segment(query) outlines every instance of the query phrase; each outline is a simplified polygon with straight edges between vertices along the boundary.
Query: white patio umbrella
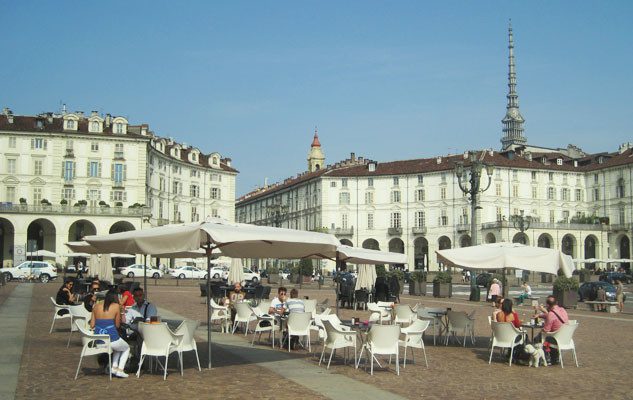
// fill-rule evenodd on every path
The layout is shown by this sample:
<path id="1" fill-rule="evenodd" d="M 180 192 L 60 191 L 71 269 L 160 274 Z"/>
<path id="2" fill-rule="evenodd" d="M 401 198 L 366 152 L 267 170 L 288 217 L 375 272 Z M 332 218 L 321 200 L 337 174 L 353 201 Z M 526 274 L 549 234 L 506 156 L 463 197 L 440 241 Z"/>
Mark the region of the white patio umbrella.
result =
<path id="1" fill-rule="evenodd" d="M 108 254 L 93 254 L 91 257 L 91 264 L 90 266 L 91 274 L 98 276 L 100 280 L 106 281 L 113 282 L 112 261 L 112 257 Z"/>
<path id="2" fill-rule="evenodd" d="M 354 264 L 407 264 L 407 258 L 405 254 L 368 249 L 343 245 L 339 245 L 337 248 L 339 260 Z"/>
<path id="3" fill-rule="evenodd" d="M 375 265 L 363 264 L 358 264 L 358 274 L 355 287 L 355 290 L 367 289 L 368 291 L 372 290 L 375 283 L 377 277 Z"/>
<path id="4" fill-rule="evenodd" d="M 242 282 L 244 280 L 244 276 L 242 260 L 238 258 L 231 259 L 231 264 L 229 270 L 228 280 L 229 284 L 234 284 L 238 282 Z"/>
<path id="5" fill-rule="evenodd" d="M 139 254 L 155 254 L 196 250 L 203 246 L 207 251 L 207 271 L 210 272 L 211 249 L 220 249 L 225 256 L 240 258 L 272 258 L 295 259 L 318 256 L 325 258 L 336 258 L 336 248 L 339 243 L 335 236 L 329 234 L 235 223 L 219 219 L 212 219 L 208 221 L 190 224 L 158 227 L 139 231 L 131 231 L 102 236 L 88 236 L 83 239 L 98 250 L 106 252 L 114 251 Z M 211 368 L 210 285 L 209 273 L 207 273 L 207 284 L 208 368 Z"/>
<path id="6" fill-rule="evenodd" d="M 560 268 L 566 277 L 571 277 L 574 267 L 571 257 L 564 255 L 561 251 L 553 249 L 529 246 L 516 243 L 501 242 L 453 249 L 439 250 L 435 251 L 440 261 L 465 268 L 489 270 L 515 268 L 531 271 L 556 274 Z"/>
<path id="7" fill-rule="evenodd" d="M 27 252 L 27 257 L 41 257 L 54 258 L 58 256 L 57 253 L 51 251 L 45 250 L 41 249 L 43 250 L 39 250 L 32 252 Z"/>

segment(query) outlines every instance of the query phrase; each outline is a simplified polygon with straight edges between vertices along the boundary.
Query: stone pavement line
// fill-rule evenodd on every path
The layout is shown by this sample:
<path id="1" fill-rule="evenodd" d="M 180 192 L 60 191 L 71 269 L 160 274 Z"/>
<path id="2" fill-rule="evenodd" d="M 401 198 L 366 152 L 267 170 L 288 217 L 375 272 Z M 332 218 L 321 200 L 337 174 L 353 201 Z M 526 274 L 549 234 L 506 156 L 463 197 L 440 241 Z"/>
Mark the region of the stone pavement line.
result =
<path id="1" fill-rule="evenodd" d="M 2 321 L 0 348 L 0 400 L 14 399 L 18 381 L 18 377 L 25 338 L 25 331 L 30 308 L 32 295 L 34 284 L 20 284 L 13 291 L 0 307 L 0 321 Z"/>
<path id="2" fill-rule="evenodd" d="M 313 391 L 334 400 L 349 400 L 350 396 L 357 398 L 364 398 L 392 400 L 404 400 L 404 398 L 390 392 L 379 389 L 374 386 L 360 382 L 348 377 L 327 371 L 324 367 L 319 367 L 311 364 L 302 359 L 297 359 L 288 354 L 286 360 L 278 360 L 283 353 L 282 351 L 264 347 L 256 347 L 257 352 L 253 352 L 250 343 L 237 336 L 212 332 L 212 343 L 227 346 L 223 349 L 249 362 L 268 369 Z M 185 320 L 185 318 L 162 307 L 159 312 L 164 318 Z M 196 332 L 197 337 L 206 340 L 207 336 L 207 330 L 201 327 Z M 267 356 L 267 352 L 274 352 L 277 360 L 272 361 Z M 199 348 L 199 352 L 207 350 Z"/>

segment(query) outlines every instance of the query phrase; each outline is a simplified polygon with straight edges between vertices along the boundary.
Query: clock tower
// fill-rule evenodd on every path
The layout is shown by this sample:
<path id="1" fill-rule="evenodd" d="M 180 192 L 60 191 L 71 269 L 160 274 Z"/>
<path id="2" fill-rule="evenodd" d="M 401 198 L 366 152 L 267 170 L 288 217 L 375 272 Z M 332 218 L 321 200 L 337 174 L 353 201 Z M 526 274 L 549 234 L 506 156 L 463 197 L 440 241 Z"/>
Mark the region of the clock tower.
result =
<path id="1" fill-rule="evenodd" d="M 323 168 L 325 163 L 325 159 L 318 136 L 318 132 L 316 126 L 315 128 L 314 135 L 310 150 L 307 158 L 308 164 L 308 172 L 313 172 L 319 170 Z"/>

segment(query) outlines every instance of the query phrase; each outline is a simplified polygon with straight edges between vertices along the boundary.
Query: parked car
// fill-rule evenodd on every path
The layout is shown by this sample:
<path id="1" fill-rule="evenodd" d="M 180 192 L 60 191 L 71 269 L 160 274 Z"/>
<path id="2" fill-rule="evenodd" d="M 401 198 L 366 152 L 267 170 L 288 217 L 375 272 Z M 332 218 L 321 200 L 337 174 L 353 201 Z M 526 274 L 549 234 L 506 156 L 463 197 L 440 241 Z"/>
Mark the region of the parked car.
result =
<path id="1" fill-rule="evenodd" d="M 599 278 L 600 281 L 604 281 L 613 284 L 615 280 L 621 280 L 619 281 L 623 283 L 630 284 L 633 280 L 633 276 L 630 275 L 625 273 L 617 272 L 608 272 L 600 275 Z"/>
<path id="2" fill-rule="evenodd" d="M 57 278 L 57 271 L 55 266 L 48 262 L 42 261 L 25 261 L 16 267 L 10 268 L 4 268 L 1 270 L 4 276 L 6 281 L 13 279 L 25 278 L 31 276 L 39 277 L 40 281 L 45 283 L 49 281 Z"/>
<path id="3" fill-rule="evenodd" d="M 227 279 L 228 277 L 228 268 L 224 267 L 216 266 L 217 267 L 212 267 L 210 271 L 210 275 L 212 279 Z"/>
<path id="4" fill-rule="evenodd" d="M 170 275 L 176 278 L 181 279 L 189 278 L 192 279 L 206 279 L 207 275 L 207 272 L 192 266 L 184 266 L 177 268 L 170 272 Z"/>
<path id="5" fill-rule="evenodd" d="M 77 265 L 71 264 L 66 267 L 66 272 L 73 273 L 77 272 L 77 270 L 76 266 Z M 88 267 L 87 265 L 83 265 L 82 268 L 82 273 L 86 273 L 88 271 Z"/>
<path id="6" fill-rule="evenodd" d="M 578 290 L 579 301 L 595 301 L 597 297 L 597 291 L 600 286 L 604 287 L 606 293 L 607 301 L 615 301 L 616 289 L 613 285 L 607 282 L 603 281 L 599 281 L 597 282 L 586 282 L 581 285 Z M 626 299 L 626 296 L 623 297 Z"/>
<path id="7" fill-rule="evenodd" d="M 247 281 L 251 281 L 255 283 L 259 282 L 261 278 L 260 274 L 256 272 L 254 272 L 248 268 L 244 267 L 243 270 L 244 276 L 244 280 Z"/>
<path id="8" fill-rule="evenodd" d="M 133 264 L 123 268 L 120 271 L 121 274 L 130 278 L 134 278 L 136 276 L 143 276 L 144 272 L 144 264 Z M 147 268 L 147 272 L 146 276 L 151 277 L 155 279 L 161 278 L 163 276 L 163 272 L 159 270 L 148 265 Z"/>

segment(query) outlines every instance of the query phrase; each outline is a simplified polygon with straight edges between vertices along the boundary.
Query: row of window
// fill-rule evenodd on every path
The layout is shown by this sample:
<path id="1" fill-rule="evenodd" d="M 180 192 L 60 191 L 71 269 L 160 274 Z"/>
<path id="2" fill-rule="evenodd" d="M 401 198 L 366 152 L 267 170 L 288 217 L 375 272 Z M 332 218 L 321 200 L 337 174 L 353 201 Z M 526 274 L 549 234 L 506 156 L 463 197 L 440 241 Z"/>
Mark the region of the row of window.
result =
<path id="1" fill-rule="evenodd" d="M 171 194 L 177 194 L 182 195 L 183 191 L 183 183 L 179 181 L 172 181 Z M 200 186 L 196 184 L 191 184 L 189 187 L 189 197 L 200 197 Z M 209 195 L 211 199 L 221 199 L 221 188 L 217 187 L 212 187 L 209 191 Z M 166 179 L 163 177 L 159 177 L 159 191 L 166 191 Z"/>
<path id="2" fill-rule="evenodd" d="M 184 222 L 181 211 L 181 204 L 175 203 L 172 207 L 172 222 Z M 166 208 L 164 200 L 159 200 L 157 206 L 157 219 L 164 219 L 166 216 Z M 196 222 L 200 221 L 200 215 L 199 211 L 198 206 L 190 206 L 190 218 L 191 222 Z M 220 217 L 218 208 L 212 208 L 210 215 L 212 217 Z M 150 206 L 153 210 L 154 205 L 154 201 L 152 199 L 150 202 Z"/>
<path id="3" fill-rule="evenodd" d="M 111 163 L 111 172 L 110 176 L 115 185 L 122 185 L 125 180 L 127 180 L 127 166 L 122 163 Z M 68 160 L 62 162 L 62 176 L 66 182 L 73 181 L 76 177 L 77 172 L 76 161 Z M 88 161 L 86 169 L 86 177 L 95 178 L 100 178 L 102 175 L 102 166 L 101 162 L 95 161 Z M 38 165 L 37 159 L 35 169 L 40 168 L 41 170 L 41 164 Z"/>

